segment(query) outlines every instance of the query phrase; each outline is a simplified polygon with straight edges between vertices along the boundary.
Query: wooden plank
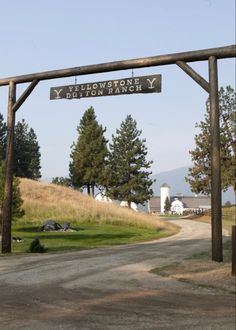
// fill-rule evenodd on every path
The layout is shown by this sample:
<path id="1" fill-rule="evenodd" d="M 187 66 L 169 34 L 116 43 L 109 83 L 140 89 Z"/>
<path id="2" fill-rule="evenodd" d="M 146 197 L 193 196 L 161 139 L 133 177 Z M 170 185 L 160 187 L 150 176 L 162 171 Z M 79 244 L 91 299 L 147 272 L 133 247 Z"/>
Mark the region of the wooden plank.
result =
<path id="1" fill-rule="evenodd" d="M 50 100 L 67 99 L 76 99 L 88 97 L 94 97 L 105 96 L 120 95 L 140 93 L 155 93 L 161 92 L 161 75 L 151 75 L 147 76 L 125 78 L 116 80 L 111 80 L 99 82 L 86 83 L 73 85 L 54 87 L 50 88 Z"/>

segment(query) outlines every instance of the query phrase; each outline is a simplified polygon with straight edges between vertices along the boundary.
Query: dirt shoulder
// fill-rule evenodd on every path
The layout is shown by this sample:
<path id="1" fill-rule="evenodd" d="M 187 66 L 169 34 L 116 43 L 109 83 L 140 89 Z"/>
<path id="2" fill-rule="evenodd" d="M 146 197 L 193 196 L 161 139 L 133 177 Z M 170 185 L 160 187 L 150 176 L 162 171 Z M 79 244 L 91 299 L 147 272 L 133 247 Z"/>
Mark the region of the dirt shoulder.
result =
<path id="1" fill-rule="evenodd" d="M 223 291 L 230 293 L 235 293 L 235 277 L 231 276 L 231 264 L 228 262 L 218 263 L 205 258 L 201 258 L 195 259 L 184 260 L 181 262 L 159 268 L 154 269 L 152 272 L 158 275 L 166 277 L 170 279 L 174 279 L 191 284 L 197 286 Z"/>
<path id="2" fill-rule="evenodd" d="M 211 260 L 211 251 L 207 250 L 201 253 L 195 254 L 177 263 L 173 263 L 159 268 L 153 269 L 152 272 L 170 279 L 174 279 L 194 285 L 223 291 L 236 294 L 236 278 L 232 276 L 232 253 L 230 233 L 226 230 L 224 230 L 224 262 L 215 262 Z M 192 216 L 190 217 L 186 217 L 189 221 L 193 220 L 202 223 L 206 223 L 210 224 L 211 219 L 210 216 Z"/>

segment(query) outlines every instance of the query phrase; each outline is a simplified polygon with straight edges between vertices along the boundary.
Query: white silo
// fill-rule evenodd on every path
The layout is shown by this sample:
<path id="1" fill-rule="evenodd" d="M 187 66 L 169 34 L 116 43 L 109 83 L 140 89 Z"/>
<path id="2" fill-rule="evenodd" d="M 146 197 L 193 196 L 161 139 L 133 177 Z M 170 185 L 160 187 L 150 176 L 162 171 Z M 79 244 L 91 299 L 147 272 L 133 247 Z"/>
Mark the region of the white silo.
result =
<path id="1" fill-rule="evenodd" d="M 167 184 L 165 183 L 161 186 L 160 191 L 160 198 L 161 214 L 164 214 L 165 212 L 164 207 L 165 209 L 165 202 L 167 197 L 168 197 L 170 201 L 170 186 Z"/>

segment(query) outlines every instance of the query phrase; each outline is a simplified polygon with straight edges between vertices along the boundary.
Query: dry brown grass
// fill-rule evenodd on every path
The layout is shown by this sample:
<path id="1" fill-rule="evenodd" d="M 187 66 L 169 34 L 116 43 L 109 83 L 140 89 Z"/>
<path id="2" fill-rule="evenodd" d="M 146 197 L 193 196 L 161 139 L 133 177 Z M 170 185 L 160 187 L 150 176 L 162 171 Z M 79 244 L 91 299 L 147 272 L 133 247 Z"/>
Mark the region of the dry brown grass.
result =
<path id="1" fill-rule="evenodd" d="M 174 264 L 153 271 L 160 275 L 186 282 L 199 286 L 212 288 L 216 289 L 220 289 L 231 293 L 235 293 L 235 277 L 231 277 L 231 266 L 229 262 L 225 263 L 218 263 L 210 260 L 204 259 L 195 259 L 191 260 L 184 260 L 180 263 Z"/>
<path id="2" fill-rule="evenodd" d="M 22 197 L 24 201 L 23 207 L 26 212 L 25 216 L 19 221 L 28 222 L 34 222 L 38 223 L 50 218 L 59 221 L 79 222 L 122 224 L 146 228 L 158 228 L 172 232 L 176 232 L 177 230 L 175 226 L 161 220 L 156 216 L 148 215 L 144 213 L 140 213 L 112 204 L 97 202 L 92 198 L 75 190 L 57 185 L 25 179 L 21 179 L 20 186 Z"/>
<path id="3" fill-rule="evenodd" d="M 223 290 L 230 293 L 235 293 L 236 278 L 231 276 L 232 248 L 230 240 L 224 242 L 224 262 L 220 263 L 211 260 L 211 252 L 209 251 L 192 256 L 192 259 L 183 260 L 182 262 L 176 263 L 152 270 L 153 272 L 163 276 L 165 276 L 199 286 Z M 230 236 L 232 227 L 235 223 L 235 206 L 225 207 L 222 208 L 223 232 L 224 235 Z M 208 223 L 211 223 L 211 215 L 205 215 L 203 216 L 191 216 L 187 219 Z"/>

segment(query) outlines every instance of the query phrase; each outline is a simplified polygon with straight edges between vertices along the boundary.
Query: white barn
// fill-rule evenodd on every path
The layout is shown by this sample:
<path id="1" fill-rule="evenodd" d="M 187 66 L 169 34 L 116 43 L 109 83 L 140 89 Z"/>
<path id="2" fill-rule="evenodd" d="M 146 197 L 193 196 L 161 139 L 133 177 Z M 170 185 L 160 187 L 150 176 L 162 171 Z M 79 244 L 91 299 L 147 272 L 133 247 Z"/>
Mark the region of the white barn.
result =
<path id="1" fill-rule="evenodd" d="M 165 202 L 168 196 L 171 206 L 170 210 L 172 214 L 182 215 L 185 211 L 189 212 L 198 213 L 211 209 L 211 200 L 210 196 L 194 195 L 196 196 L 184 196 L 181 194 L 177 194 L 171 197 L 170 190 L 170 186 L 165 183 L 161 186 L 160 192 L 160 196 L 155 196 L 150 199 L 148 204 L 148 208 L 150 213 L 164 214 Z"/>

